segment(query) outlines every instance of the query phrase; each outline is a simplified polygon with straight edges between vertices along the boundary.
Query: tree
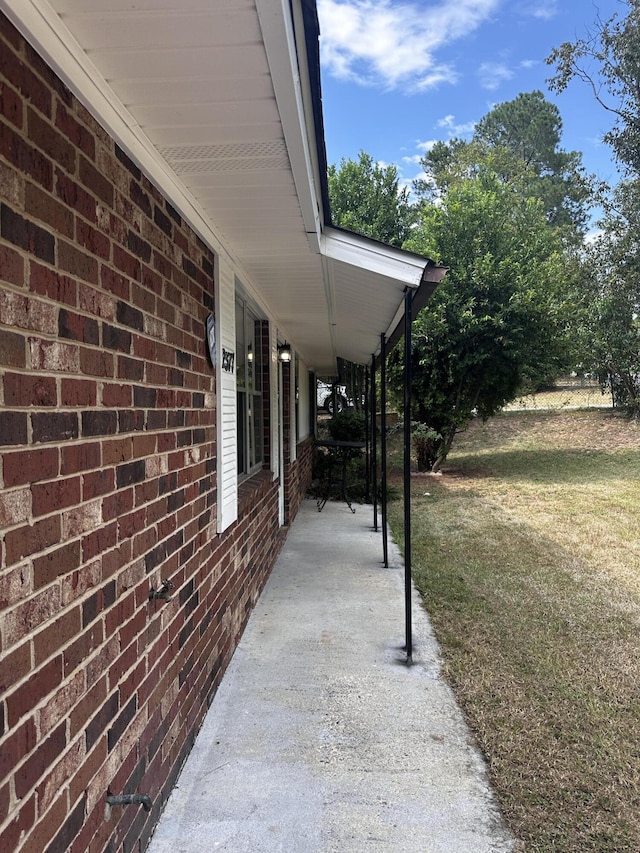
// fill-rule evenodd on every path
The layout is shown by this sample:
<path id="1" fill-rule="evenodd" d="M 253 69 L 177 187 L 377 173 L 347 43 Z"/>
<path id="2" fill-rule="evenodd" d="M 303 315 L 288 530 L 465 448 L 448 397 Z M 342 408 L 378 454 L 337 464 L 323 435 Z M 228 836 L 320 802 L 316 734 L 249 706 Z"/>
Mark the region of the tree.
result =
<path id="1" fill-rule="evenodd" d="M 561 291 L 564 261 L 559 231 L 550 227 L 539 199 L 523 198 L 491 170 L 479 169 L 477 175 L 451 186 L 439 204 L 423 208 L 423 220 L 404 247 L 432 257 L 450 268 L 449 272 L 415 322 L 412 340 L 413 390 L 412 417 L 440 435 L 434 450 L 433 470 L 438 470 L 447 455 L 457 432 L 464 429 L 475 415 L 487 418 L 516 396 L 524 381 L 557 371 L 569 358 L 560 330 L 565 325 L 565 301 Z M 392 387 L 401 388 L 401 365 L 396 355 L 389 368 Z"/>
<path id="2" fill-rule="evenodd" d="M 567 152 L 560 148 L 562 121 L 557 107 L 546 100 L 540 91 L 519 94 L 514 100 L 497 105 L 477 124 L 473 138 L 469 143 L 459 139 L 436 143 L 422 160 L 427 178 L 417 182 L 415 188 L 418 193 L 432 199 L 445 193 L 455 181 L 469 179 L 480 169 L 490 168 L 501 180 L 515 184 L 521 196 L 538 198 L 541 202 L 549 223 L 562 229 L 565 240 L 575 244 L 582 240 L 587 219 L 587 209 L 592 193 L 592 181 L 582 166 L 580 152 Z"/>
<path id="3" fill-rule="evenodd" d="M 638 215 L 640 208 L 640 0 L 626 0 L 628 14 L 625 19 L 616 14 L 606 21 L 597 20 L 591 33 L 573 43 L 564 43 L 552 53 L 546 62 L 556 66 L 556 73 L 549 83 L 555 91 L 562 92 L 573 78 L 578 79 L 590 85 L 596 100 L 612 115 L 613 125 L 603 139 L 611 146 L 624 178 L 604 199 L 603 234 L 589 252 L 593 264 L 592 285 L 586 292 L 584 360 L 612 391 L 615 403 L 626 408 L 633 415 L 640 416 L 640 230 Z"/>
<path id="4" fill-rule="evenodd" d="M 589 85 L 598 103 L 611 114 L 614 124 L 602 139 L 612 147 L 619 164 L 634 176 L 640 175 L 640 0 L 621 0 L 629 9 L 628 17 L 622 19 L 617 13 L 604 22 L 598 18 L 592 31 L 584 38 L 577 39 L 574 43 L 566 42 L 554 50 L 546 60 L 548 64 L 556 67 L 556 74 L 549 80 L 550 88 L 559 93 L 564 91 L 572 79 L 576 78 Z"/>
<path id="5" fill-rule="evenodd" d="M 375 163 L 370 155 L 361 150 L 358 161 L 342 159 L 338 168 L 333 164 L 328 167 L 328 183 L 331 217 L 334 225 L 394 246 L 400 247 L 409 234 L 416 217 L 415 207 L 410 203 L 408 189 L 400 186 L 397 168 L 393 165 L 381 166 Z"/>

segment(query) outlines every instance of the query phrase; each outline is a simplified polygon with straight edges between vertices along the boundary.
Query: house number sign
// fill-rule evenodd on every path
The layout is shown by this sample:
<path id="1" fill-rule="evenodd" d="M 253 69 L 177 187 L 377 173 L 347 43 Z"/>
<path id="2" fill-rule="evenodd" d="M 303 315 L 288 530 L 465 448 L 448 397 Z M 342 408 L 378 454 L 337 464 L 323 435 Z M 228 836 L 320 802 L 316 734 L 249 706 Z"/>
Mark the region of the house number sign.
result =
<path id="1" fill-rule="evenodd" d="M 235 353 L 222 348 L 222 370 L 226 372 L 233 373 L 234 369 Z"/>

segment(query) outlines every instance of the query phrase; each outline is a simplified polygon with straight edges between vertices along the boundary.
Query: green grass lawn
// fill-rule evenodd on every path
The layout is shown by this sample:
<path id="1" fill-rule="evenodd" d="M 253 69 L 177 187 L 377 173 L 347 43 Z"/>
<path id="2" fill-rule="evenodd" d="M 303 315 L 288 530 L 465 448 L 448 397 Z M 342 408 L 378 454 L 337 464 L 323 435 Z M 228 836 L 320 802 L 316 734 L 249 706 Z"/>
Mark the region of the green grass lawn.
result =
<path id="1" fill-rule="evenodd" d="M 505 818 L 525 851 L 564 853 L 640 851 L 640 427 L 608 412 L 509 413 L 473 426 L 459 438 L 441 476 L 415 474 L 412 478 L 412 571 L 441 645 L 445 670 L 485 756 Z M 396 541 L 402 540 L 402 502 L 394 501 L 388 510 Z"/>

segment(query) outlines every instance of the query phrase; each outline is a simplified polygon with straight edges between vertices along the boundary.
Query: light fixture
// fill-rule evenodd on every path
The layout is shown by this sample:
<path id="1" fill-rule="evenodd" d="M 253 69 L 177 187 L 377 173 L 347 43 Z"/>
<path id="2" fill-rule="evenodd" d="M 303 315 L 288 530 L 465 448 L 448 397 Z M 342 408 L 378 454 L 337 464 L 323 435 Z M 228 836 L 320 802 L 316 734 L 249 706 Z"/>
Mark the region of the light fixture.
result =
<path id="1" fill-rule="evenodd" d="M 278 346 L 278 357 L 281 362 L 291 362 L 292 358 L 292 353 L 291 346 L 286 342 Z"/>

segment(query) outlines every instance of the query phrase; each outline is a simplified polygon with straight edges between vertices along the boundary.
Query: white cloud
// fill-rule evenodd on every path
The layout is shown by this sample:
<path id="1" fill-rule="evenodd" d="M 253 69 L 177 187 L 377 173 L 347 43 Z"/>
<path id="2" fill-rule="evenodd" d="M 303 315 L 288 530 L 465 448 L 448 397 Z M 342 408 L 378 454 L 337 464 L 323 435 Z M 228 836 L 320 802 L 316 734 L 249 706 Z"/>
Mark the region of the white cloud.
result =
<path id="1" fill-rule="evenodd" d="M 461 137 L 472 133 L 475 129 L 476 122 L 472 121 L 464 123 L 456 123 L 455 116 L 450 114 L 442 118 L 437 121 L 437 126 L 441 128 L 445 128 L 451 136 Z"/>
<path id="2" fill-rule="evenodd" d="M 436 60 L 438 49 L 473 32 L 498 8 L 501 0 L 445 0 L 426 6 L 413 2 L 394 2 L 390 0 L 318 0 L 318 11 L 321 28 L 321 56 L 323 68 L 335 77 L 352 80 L 363 85 L 379 85 L 388 90 L 401 89 L 411 92 L 423 91 L 443 83 L 454 83 L 458 80 L 455 69 Z"/>
<path id="3" fill-rule="evenodd" d="M 535 0 L 534 2 L 530 2 L 523 5 L 522 10 L 523 14 L 537 18 L 541 20 L 550 20 L 557 16 L 559 9 L 558 0 Z"/>
<path id="4" fill-rule="evenodd" d="M 488 62 L 482 64 L 479 68 L 479 73 L 480 83 L 483 88 L 493 91 L 499 88 L 503 81 L 511 79 L 514 75 L 513 71 L 504 64 L 497 62 Z"/>

